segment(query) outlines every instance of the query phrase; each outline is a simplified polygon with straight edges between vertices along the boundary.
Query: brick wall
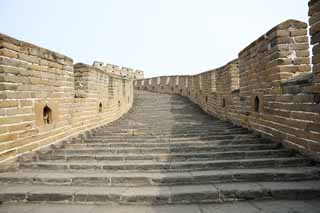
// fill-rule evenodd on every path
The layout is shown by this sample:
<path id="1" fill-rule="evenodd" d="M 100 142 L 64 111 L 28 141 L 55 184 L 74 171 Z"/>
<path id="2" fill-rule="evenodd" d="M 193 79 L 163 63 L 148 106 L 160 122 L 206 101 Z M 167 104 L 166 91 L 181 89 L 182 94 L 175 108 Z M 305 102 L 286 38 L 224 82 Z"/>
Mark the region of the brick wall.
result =
<path id="1" fill-rule="evenodd" d="M 203 110 L 212 115 L 220 118 L 251 129 L 266 137 L 278 142 L 282 142 L 285 146 L 299 151 L 318 160 L 320 159 L 320 114 L 318 98 L 319 90 L 315 74 L 317 74 L 317 55 L 313 56 L 314 70 L 314 75 L 311 71 L 307 30 L 307 24 L 294 20 L 288 20 L 276 26 L 249 45 L 239 53 L 239 57 L 220 68 L 201 73 L 193 76 L 170 76 L 170 79 L 184 78 L 188 85 L 180 84 L 172 91 L 172 80 L 166 85 L 163 80 L 159 85 L 155 85 L 155 91 L 186 96 L 192 101 L 198 104 Z M 150 88 L 141 85 L 141 79 L 135 83 L 135 88 L 150 90 Z M 314 49 L 317 54 L 317 45 Z M 313 34 L 313 44 L 315 39 Z M 159 77 L 163 79 L 168 77 Z M 147 82 L 148 78 L 143 80 Z"/>
<path id="2" fill-rule="evenodd" d="M 132 80 L 111 75 L 85 64 L 77 64 L 73 67 L 73 59 L 37 46 L 0 34 L 0 162 L 4 162 L 9 159 L 14 159 L 21 154 L 47 146 L 69 136 L 77 134 L 87 129 L 110 122 L 118 118 L 130 109 L 133 99 L 133 91 Z"/>
<path id="3" fill-rule="evenodd" d="M 102 124 L 110 122 L 118 118 L 129 110 L 133 101 L 133 88 L 131 80 L 124 79 L 118 76 L 109 74 L 105 71 L 95 68 L 89 65 L 79 63 L 74 65 L 75 85 L 75 94 L 73 111 L 72 116 L 72 124 L 73 128 L 92 127 L 98 124 Z"/>
<path id="4" fill-rule="evenodd" d="M 310 15 L 309 23 L 310 27 L 311 43 L 313 46 L 312 50 L 313 56 L 312 61 L 313 65 L 314 81 L 315 83 L 313 88 L 314 92 L 319 94 L 320 88 L 320 0 L 311 0 L 309 3 L 309 17 Z M 317 102 L 320 102 L 320 98 L 318 95 L 317 98 Z"/>

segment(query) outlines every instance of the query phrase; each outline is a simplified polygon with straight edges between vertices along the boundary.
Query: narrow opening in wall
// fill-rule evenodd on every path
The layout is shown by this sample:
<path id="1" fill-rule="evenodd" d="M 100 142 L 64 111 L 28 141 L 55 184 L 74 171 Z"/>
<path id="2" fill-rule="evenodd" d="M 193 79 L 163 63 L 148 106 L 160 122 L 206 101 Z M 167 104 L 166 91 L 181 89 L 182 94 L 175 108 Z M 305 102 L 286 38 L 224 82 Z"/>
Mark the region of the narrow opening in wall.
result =
<path id="1" fill-rule="evenodd" d="M 102 111 L 102 103 L 100 101 L 99 106 L 99 113 L 103 112 Z"/>
<path id="2" fill-rule="evenodd" d="M 172 93 L 174 90 L 174 88 L 172 86 L 171 89 Z"/>
<path id="3" fill-rule="evenodd" d="M 180 90 L 180 94 L 182 94 L 183 90 L 181 88 Z"/>
<path id="4" fill-rule="evenodd" d="M 260 101 L 258 96 L 256 96 L 254 102 L 254 108 L 255 112 L 258 112 L 259 114 L 260 108 Z"/>
<path id="5" fill-rule="evenodd" d="M 223 97 L 222 102 L 222 107 L 225 108 L 226 106 L 226 101 Z"/>
<path id="6" fill-rule="evenodd" d="M 316 104 L 320 104 L 320 94 L 316 94 L 315 96 L 314 94 L 314 103 Z"/>
<path id="7" fill-rule="evenodd" d="M 152 88 L 153 92 L 155 89 L 154 85 Z"/>
<path id="8" fill-rule="evenodd" d="M 208 101 L 208 96 L 205 96 L 205 100 L 207 104 Z"/>
<path id="9" fill-rule="evenodd" d="M 121 105 L 121 101 L 119 99 L 118 103 L 118 107 L 122 106 Z"/>
<path id="10" fill-rule="evenodd" d="M 163 90 L 163 86 L 161 86 L 161 90 Z"/>
<path id="11" fill-rule="evenodd" d="M 45 125 L 53 123 L 52 122 L 52 110 L 46 105 L 43 109 L 43 120 Z"/>

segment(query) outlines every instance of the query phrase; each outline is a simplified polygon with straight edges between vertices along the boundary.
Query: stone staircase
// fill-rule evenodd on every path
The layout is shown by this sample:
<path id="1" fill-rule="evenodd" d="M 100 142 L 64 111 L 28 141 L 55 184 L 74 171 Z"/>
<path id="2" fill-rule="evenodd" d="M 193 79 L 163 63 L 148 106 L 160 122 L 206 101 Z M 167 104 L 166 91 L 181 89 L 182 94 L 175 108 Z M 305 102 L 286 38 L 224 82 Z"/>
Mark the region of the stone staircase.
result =
<path id="1" fill-rule="evenodd" d="M 234 126 L 230 123 L 213 118 L 207 115 L 199 108 L 185 98 L 177 96 L 136 91 L 134 105 L 130 113 L 113 123 L 100 127 L 36 153 L 24 156 L 19 159 L 19 168 L 15 171 L 0 172 L 0 201 L 5 202 L 13 201 L 44 202 L 144 204 L 219 203 L 231 201 L 258 199 L 287 200 L 302 200 L 320 198 L 320 168 L 315 162 L 266 139 L 262 138 L 243 128 Z"/>

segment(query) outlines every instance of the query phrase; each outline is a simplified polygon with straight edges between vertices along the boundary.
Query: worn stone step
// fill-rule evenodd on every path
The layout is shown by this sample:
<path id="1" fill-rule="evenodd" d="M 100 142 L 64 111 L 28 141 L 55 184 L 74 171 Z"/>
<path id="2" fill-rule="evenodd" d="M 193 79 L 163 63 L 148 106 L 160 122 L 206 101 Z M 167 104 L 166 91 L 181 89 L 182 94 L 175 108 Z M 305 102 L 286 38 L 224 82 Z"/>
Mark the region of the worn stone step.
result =
<path id="1" fill-rule="evenodd" d="M 166 162 L 170 161 L 174 162 L 179 161 L 190 161 L 213 160 L 219 160 L 226 159 L 224 160 L 233 159 L 253 159 L 279 157 L 288 157 L 293 156 L 293 153 L 289 151 L 284 149 L 278 150 L 268 150 L 246 151 L 240 151 L 218 152 L 211 152 L 195 153 L 179 154 L 181 153 L 173 154 L 151 154 L 129 155 L 119 155 L 115 154 L 109 155 L 99 155 L 77 154 L 72 154 L 68 155 L 60 154 L 41 154 L 33 158 L 32 161 L 45 161 L 52 160 L 75 161 L 90 161 L 123 161 L 142 160 L 146 160 L 160 162 Z"/>
<path id="2" fill-rule="evenodd" d="M 225 130 L 207 129 L 192 129 L 188 128 L 182 129 L 178 129 L 174 130 L 174 129 L 163 130 L 155 129 L 152 131 L 144 131 L 138 128 L 137 129 L 133 128 L 132 129 L 122 130 L 124 129 L 119 130 L 109 131 L 98 130 L 96 131 L 92 131 L 92 134 L 101 135 L 115 135 L 128 133 L 129 134 L 133 132 L 134 131 L 139 131 L 142 133 L 152 133 L 156 135 L 158 134 L 163 135 L 174 135 L 193 134 L 237 134 L 235 133 L 242 134 L 250 134 L 251 132 L 245 129 L 229 129 Z"/>
<path id="3" fill-rule="evenodd" d="M 73 172 L 71 173 L 56 171 L 48 172 L 47 170 L 43 170 L 28 172 L 16 172 L 0 173 L 0 184 L 20 184 L 61 185 L 84 186 L 169 186 L 195 184 L 194 185 L 214 183 L 233 183 L 240 182 L 285 181 L 316 180 L 320 178 L 320 168 L 312 167 L 306 167 L 304 168 L 288 168 L 266 169 L 262 170 L 258 169 L 242 169 L 226 170 L 204 171 L 185 172 L 173 173 L 119 173 L 109 173 L 105 172 L 93 173 L 86 172 L 80 173 Z"/>
<path id="4" fill-rule="evenodd" d="M 233 151 L 246 151 L 263 150 L 278 149 L 281 145 L 274 143 L 268 143 L 264 144 L 258 144 L 224 145 L 216 145 L 212 144 L 208 145 L 204 145 L 198 144 L 194 146 L 184 147 L 174 147 L 166 148 L 162 147 L 154 148 L 155 147 L 147 148 L 143 147 L 125 148 L 115 148 L 111 147 L 101 148 L 90 147 L 78 148 L 65 148 L 53 149 L 46 153 L 63 154 L 67 155 L 70 154 L 88 154 L 92 155 L 97 154 L 152 154 L 150 153 L 157 154 L 165 154 L 172 153 L 170 154 L 179 153 L 190 153 L 207 152 L 211 152 L 216 151 L 214 152 Z"/>
<path id="5" fill-rule="evenodd" d="M 44 161 L 25 163 L 23 162 L 19 164 L 20 169 L 37 169 L 60 170 L 95 170 L 118 171 L 128 172 L 135 171 L 144 171 L 157 172 L 161 171 L 165 172 L 186 171 L 199 171 L 203 170 L 226 169 L 251 168 L 271 168 L 294 167 L 308 166 L 313 165 L 313 161 L 300 157 L 291 157 L 287 158 L 277 158 L 255 159 L 219 160 L 209 161 L 198 161 L 176 162 L 168 162 L 140 161 L 135 161 L 133 160 L 129 162 L 118 161 L 106 162 L 78 162 L 74 161 L 70 162 L 62 162 L 53 160 L 49 162 Z"/>
<path id="6" fill-rule="evenodd" d="M 243 139 L 239 140 L 226 140 L 204 141 L 190 141 L 192 142 L 186 141 L 164 142 L 156 142 L 158 141 L 150 142 L 129 142 L 125 141 L 121 142 L 95 142 L 88 140 L 81 140 L 67 141 L 64 143 L 60 145 L 55 145 L 51 147 L 58 148 L 69 148 L 98 147 L 112 147 L 117 148 L 115 147 L 123 148 L 128 147 L 126 148 L 141 147 L 147 148 L 158 147 L 162 147 L 166 148 L 175 147 L 185 147 L 201 145 L 234 145 L 257 144 L 265 144 L 272 143 L 272 142 L 260 140 L 252 139 L 248 139 L 244 140 Z"/>
<path id="7" fill-rule="evenodd" d="M 234 134 L 230 133 L 230 134 L 225 133 L 221 134 L 205 134 L 207 133 L 199 134 L 181 134 L 173 135 L 175 134 L 169 135 L 160 135 L 162 134 L 154 135 L 147 135 L 139 134 L 139 132 L 137 132 L 132 135 L 116 135 L 118 136 L 112 135 L 103 135 L 93 134 L 92 136 L 88 136 L 85 140 L 98 140 L 100 139 L 108 141 L 117 140 L 123 140 L 138 139 L 142 140 L 147 139 L 156 139 L 160 138 L 172 140 L 183 140 L 190 139 L 188 140 L 201 139 L 219 139 L 223 140 L 224 139 L 245 138 L 254 138 L 254 136 L 253 135 L 245 134 Z"/>
<path id="8" fill-rule="evenodd" d="M 164 141 L 162 142 L 169 141 L 204 141 L 225 140 L 235 140 L 254 139 L 255 137 L 256 136 L 244 135 L 218 135 L 214 136 L 204 136 L 184 137 L 170 137 L 172 138 L 158 136 L 142 137 L 137 136 L 127 137 L 117 137 L 119 138 L 113 137 L 100 137 L 96 136 L 96 137 L 83 138 L 84 141 L 99 142 L 113 142 L 132 141 L 137 141 L 142 142 L 140 141 L 149 142 L 154 141 L 159 142 Z"/>
<path id="9" fill-rule="evenodd" d="M 52 212 L 65 212 L 88 213 L 101 213 L 103 212 L 112 213 L 183 213 L 236 213 L 242 212 L 243 213 L 282 213 L 286 212 L 297 213 L 319 213 L 320 203 L 320 199 L 313 199 L 311 200 L 283 200 L 279 201 L 275 200 L 259 200 L 255 201 L 251 200 L 247 201 L 223 203 L 219 205 L 215 204 L 178 204 L 174 205 L 170 204 L 162 205 L 124 205 L 102 204 L 85 204 L 87 205 L 77 204 L 51 203 L 18 203 L 14 202 L 10 203 L 4 203 L 1 207 L 1 211 L 8 213 L 22 213 L 31 212 L 35 213 Z"/>
<path id="10" fill-rule="evenodd" d="M 165 138 L 180 138 L 201 137 L 206 137 L 219 136 L 223 137 L 224 136 L 228 137 L 233 136 L 245 136 L 250 137 L 254 136 L 247 133 L 235 132 L 219 132 L 221 133 L 215 132 L 209 133 L 205 132 L 199 133 L 159 133 L 149 133 L 141 132 L 138 130 L 133 131 L 133 132 L 125 134 L 109 134 L 111 135 L 106 134 L 94 133 L 90 135 L 87 136 L 87 139 L 103 138 L 114 139 L 126 139 L 134 137 L 143 139 L 156 138 L 162 137 Z"/>
<path id="11" fill-rule="evenodd" d="M 301 181 L 297 182 L 270 182 L 248 183 L 235 183 L 217 184 L 195 185 L 173 186 L 169 187 L 165 186 L 159 187 L 155 186 L 135 187 L 97 187 L 63 186 L 21 185 L 1 185 L 0 200 L 4 202 L 16 201 L 21 202 L 57 202 L 80 203 L 109 203 L 111 202 L 121 204 L 163 204 L 196 203 L 222 203 L 231 201 L 268 199 L 272 200 L 276 199 L 297 200 L 305 200 L 319 198 L 320 194 L 320 181 Z"/>
<path id="12" fill-rule="evenodd" d="M 116 130 L 116 128 L 120 126 L 125 129 L 130 129 L 133 125 L 139 127 L 147 129 L 154 128 L 154 130 L 157 126 L 162 130 L 166 130 L 171 129 L 167 126 L 163 126 L 158 124 L 171 124 L 175 125 L 180 128 L 194 127 L 196 129 L 206 129 L 211 128 L 219 130 L 219 129 L 223 130 L 223 128 L 234 128 L 236 127 L 232 124 L 223 123 L 219 123 L 215 121 L 211 121 L 203 122 L 192 119 L 189 121 L 176 121 L 178 120 L 167 122 L 169 121 L 160 121 L 163 123 L 154 122 L 154 119 L 152 123 L 139 121 L 138 119 L 131 119 L 128 123 L 128 119 L 126 119 L 121 122 L 115 123 L 114 124 L 103 127 L 107 130 Z"/>
<path id="13" fill-rule="evenodd" d="M 99 131 L 101 130 L 94 132 L 93 130 L 92 132 L 87 134 L 88 136 L 92 135 L 103 136 L 109 136 L 128 135 L 132 135 L 136 133 L 140 135 L 151 135 L 149 134 L 155 135 L 168 136 L 175 135 L 179 136 L 180 135 L 186 135 L 191 134 L 189 135 L 206 134 L 248 134 L 252 133 L 247 130 L 243 129 L 225 130 L 224 131 L 220 130 L 211 130 L 209 129 L 205 130 L 206 129 L 198 130 L 194 130 L 186 128 L 185 130 L 162 130 L 164 131 L 158 130 L 142 130 L 138 128 L 127 129 L 129 130 Z"/>

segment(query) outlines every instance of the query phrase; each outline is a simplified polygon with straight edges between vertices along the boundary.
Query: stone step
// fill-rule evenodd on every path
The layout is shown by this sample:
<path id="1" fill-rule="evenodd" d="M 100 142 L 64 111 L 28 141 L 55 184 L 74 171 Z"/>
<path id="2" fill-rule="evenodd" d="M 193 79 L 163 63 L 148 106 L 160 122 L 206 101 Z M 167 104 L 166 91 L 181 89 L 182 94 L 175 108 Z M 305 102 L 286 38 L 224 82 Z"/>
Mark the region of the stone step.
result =
<path id="1" fill-rule="evenodd" d="M 229 203 L 228 202 L 217 205 L 218 204 L 187 204 L 189 205 L 182 204 L 150 205 L 114 205 L 109 203 L 103 204 L 92 204 L 88 203 L 85 205 L 76 203 L 67 205 L 63 203 L 34 203 L 30 202 L 26 203 L 18 203 L 14 202 L 8 203 L 2 203 L 1 208 L 2 212 L 11 213 L 39 213 L 60 212 L 93 213 L 137 213 L 210 213 L 240 213 L 238 212 L 247 213 L 282 213 L 286 212 L 297 213 L 319 213 L 320 205 L 320 199 L 314 199 L 310 200 L 283 200 L 279 201 L 275 200 L 261 200 L 253 201 L 253 200 Z"/>
<path id="2" fill-rule="evenodd" d="M 64 161 L 126 161 L 139 160 L 144 161 L 146 160 L 160 162 L 166 162 L 173 161 L 171 162 L 184 161 L 191 161 L 212 160 L 216 160 L 243 159 L 253 159 L 279 157 L 288 157 L 293 156 L 293 153 L 287 150 L 283 149 L 281 150 L 269 150 L 247 151 L 240 151 L 218 152 L 190 153 L 184 154 L 151 154 L 129 155 L 119 155 L 115 154 L 111 155 L 100 155 L 72 154 L 68 155 L 60 154 L 40 154 L 32 159 L 33 162 L 38 161 L 63 160 Z"/>
<path id="3" fill-rule="evenodd" d="M 65 148 L 53 149 L 49 152 L 45 153 L 63 154 L 67 155 L 72 154 L 88 154 L 92 155 L 99 154 L 167 154 L 172 153 L 170 154 L 181 153 L 193 153 L 193 154 L 201 152 L 214 152 L 237 151 L 246 151 L 263 150 L 278 149 L 280 146 L 280 144 L 272 143 L 268 143 L 264 144 L 250 144 L 228 145 L 216 145 L 212 144 L 208 145 L 204 144 L 205 145 L 198 144 L 194 146 L 182 147 L 172 147 L 168 148 L 160 147 L 156 148 L 152 147 L 151 148 L 143 147 L 126 148 L 102 147 L 94 148 L 96 147 L 72 148 Z"/>
<path id="4" fill-rule="evenodd" d="M 149 142 L 153 141 L 157 142 L 174 141 L 204 141 L 225 140 L 239 140 L 252 139 L 256 138 L 255 136 L 251 135 L 228 135 L 204 136 L 184 137 L 170 137 L 172 138 L 158 136 L 140 137 L 138 134 L 137 136 L 125 137 L 119 137 L 97 136 L 87 137 L 89 138 L 84 137 L 83 139 L 84 141 L 97 142 L 116 142 L 129 141 L 134 142 L 132 141 L 141 142 Z"/>
<path id="5" fill-rule="evenodd" d="M 48 162 L 44 161 L 25 163 L 23 162 L 19 164 L 19 169 L 36 169 L 59 170 L 100 170 L 113 171 L 130 172 L 134 171 L 139 172 L 139 171 L 158 172 L 167 172 L 190 171 L 199 171 L 220 169 L 259 168 L 272 168 L 295 167 L 309 166 L 314 164 L 313 161 L 300 157 L 289 157 L 285 158 L 277 158 L 255 159 L 222 160 L 206 161 L 198 161 L 176 162 L 168 162 L 140 161 L 135 161 L 133 160 L 129 162 L 118 161 L 106 162 L 84 162 L 82 161 L 78 162 L 74 161 L 70 162 L 52 161 Z"/>
<path id="6" fill-rule="evenodd" d="M 139 130 L 143 130 L 164 131 L 186 131 L 190 130 L 191 131 L 195 131 L 200 130 L 198 131 L 207 130 L 222 131 L 226 131 L 230 128 L 231 130 L 235 130 L 240 128 L 229 126 L 218 126 L 215 124 L 209 124 L 211 125 L 205 124 L 199 124 L 199 122 L 185 123 L 187 122 L 181 123 L 183 122 L 176 123 L 178 122 L 172 123 L 167 123 L 163 126 L 161 126 L 157 123 L 153 124 L 152 123 L 148 124 L 144 124 L 132 122 L 132 124 L 115 124 L 111 126 L 106 127 L 102 130 L 103 129 L 99 129 L 102 131 L 113 131 L 126 130 L 130 130 L 134 128 L 138 128 Z"/>
<path id="7" fill-rule="evenodd" d="M 158 138 L 171 139 L 173 140 L 178 139 L 176 140 L 183 139 L 187 139 L 191 140 L 196 138 L 209 139 L 219 139 L 223 140 L 223 139 L 244 138 L 254 138 L 254 136 L 246 134 L 231 134 L 233 133 L 228 134 L 224 133 L 225 134 L 205 134 L 207 133 L 201 134 L 190 134 L 170 135 L 160 135 L 162 134 L 156 135 L 140 135 L 138 131 L 137 133 L 134 133 L 134 135 L 116 135 L 118 136 L 112 135 L 100 135 L 94 134 L 85 138 L 87 140 L 93 140 L 102 139 L 111 141 L 112 140 L 119 140 L 123 139 L 125 140 L 134 139 L 138 139 L 142 140 L 147 139 L 153 139 Z"/>
<path id="8" fill-rule="evenodd" d="M 147 143 L 152 142 L 161 142 L 159 143 L 168 142 L 201 142 L 207 141 L 205 142 L 227 141 L 243 141 L 247 140 L 248 141 L 255 140 L 258 142 L 266 142 L 270 143 L 270 140 L 257 137 L 258 136 L 250 135 L 236 135 L 218 136 L 220 135 L 213 136 L 203 137 L 205 136 L 195 137 L 176 137 L 174 138 L 158 136 L 154 135 L 141 137 L 138 135 L 125 136 L 121 138 L 113 138 L 106 136 L 96 136 L 80 135 L 78 136 L 73 138 L 65 141 L 66 142 L 80 142 L 82 143 L 87 142 L 91 143 L 92 142 L 116 143 L 123 142 L 129 142 L 127 141 L 134 142 L 140 142 L 138 143 L 145 142 Z"/>
<path id="9" fill-rule="evenodd" d="M 113 134 L 97 133 L 93 133 L 87 136 L 87 138 L 111 138 L 109 139 L 128 138 L 136 137 L 145 138 L 156 138 L 160 137 L 169 138 L 182 138 L 199 137 L 224 136 L 245 136 L 252 137 L 252 135 L 251 135 L 246 132 L 205 132 L 191 133 L 193 132 L 186 133 L 188 132 L 182 133 L 152 133 L 154 132 L 148 133 L 142 132 L 138 130 L 132 130 L 134 131 L 123 134 Z"/>
<path id="10" fill-rule="evenodd" d="M 229 133 L 246 133 L 248 134 L 252 132 L 246 129 L 234 128 L 222 129 L 204 128 L 200 128 L 190 129 L 188 126 L 187 128 L 171 129 L 165 129 L 161 130 L 155 128 L 152 132 L 155 134 L 176 134 L 193 133 L 193 134 L 197 133 L 201 134 L 208 133 L 206 134 L 212 133 L 210 134 L 218 133 L 216 134 Z M 132 128 L 130 129 L 115 129 L 112 131 L 105 129 L 100 129 L 96 131 L 90 131 L 90 132 L 98 134 L 115 134 L 126 133 L 130 133 L 135 130 L 137 131 L 141 131 L 146 132 L 141 129 L 137 128 L 137 129 Z M 147 131 L 151 132 L 151 129 Z"/>
<path id="11" fill-rule="evenodd" d="M 0 173 L 0 184 L 31 184 L 35 185 L 39 184 L 44 185 L 96 186 L 170 186 L 194 184 L 225 183 L 245 182 L 280 181 L 291 181 L 316 180 L 320 178 L 320 168 L 312 167 L 307 167 L 303 168 L 288 168 L 266 169 L 262 170 L 258 169 L 242 169 L 226 170 L 204 171 L 185 172 L 173 173 L 112 173 L 102 172 L 96 173 L 90 172 L 65 172 L 55 171 L 49 172 L 46 170 L 37 170 L 30 172 L 16 172 Z"/>
<path id="12" fill-rule="evenodd" d="M 273 142 L 252 139 L 242 140 L 227 140 L 205 141 L 190 141 L 192 142 L 187 141 L 163 142 L 155 142 L 157 141 L 149 142 L 129 142 L 125 141 L 121 142 L 95 142 L 88 140 L 81 141 L 80 138 L 79 140 L 67 141 L 64 143 L 60 145 L 55 145 L 52 147 L 57 148 L 75 148 L 92 147 L 90 148 L 97 147 L 104 147 L 123 148 L 127 147 L 128 148 L 139 147 L 150 148 L 154 147 L 156 148 L 161 147 L 166 148 L 181 147 L 185 147 L 203 145 L 234 145 L 257 144 L 266 144 L 270 143 L 271 144 Z"/>
<path id="13" fill-rule="evenodd" d="M 101 135 L 105 135 L 109 136 L 127 134 L 129 135 L 135 133 L 135 132 L 139 132 L 139 134 L 144 134 L 149 135 L 147 134 L 160 135 L 169 135 L 167 136 L 173 135 L 194 134 L 251 134 L 251 132 L 245 129 L 237 129 L 221 130 L 205 129 L 195 130 L 187 128 L 184 130 L 174 130 L 170 129 L 161 131 L 162 130 L 157 129 L 151 130 L 144 130 L 132 128 L 132 129 L 125 130 L 121 129 L 112 131 L 101 131 L 103 130 L 96 131 L 92 131 L 86 134 L 89 135 L 93 135 L 91 134 Z"/>
<path id="14" fill-rule="evenodd" d="M 0 200 L 3 202 L 44 202 L 93 203 L 104 203 L 133 204 L 148 204 L 153 205 L 157 204 L 202 203 L 220 203 L 243 200 L 264 200 L 268 199 L 273 200 L 307 200 L 319 198 L 320 194 L 320 181 L 301 181 L 297 182 L 270 182 L 248 183 L 229 183 L 198 185 L 170 186 L 163 186 L 159 187 L 155 186 L 125 187 L 109 187 L 65 186 L 21 185 L 1 185 Z"/>

